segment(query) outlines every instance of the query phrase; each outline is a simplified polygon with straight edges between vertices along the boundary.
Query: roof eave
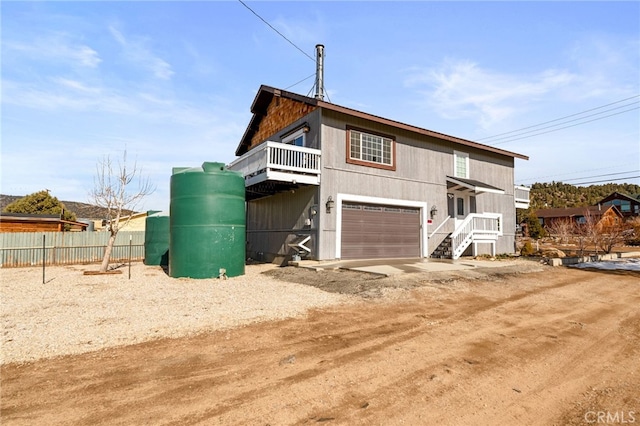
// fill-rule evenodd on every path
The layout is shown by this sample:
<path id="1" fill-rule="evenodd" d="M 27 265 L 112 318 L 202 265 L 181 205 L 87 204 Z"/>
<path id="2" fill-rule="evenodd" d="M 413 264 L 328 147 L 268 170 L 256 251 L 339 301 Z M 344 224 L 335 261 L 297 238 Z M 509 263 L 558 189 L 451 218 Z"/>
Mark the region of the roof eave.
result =
<path id="1" fill-rule="evenodd" d="M 529 160 L 528 156 L 471 141 L 422 128 L 410 125 L 400 122 L 341 106 L 323 101 L 317 101 L 317 105 L 323 108 L 350 115 L 360 118 L 368 119 L 373 121 L 409 131 L 468 146 L 519 159 Z"/>
<path id="2" fill-rule="evenodd" d="M 266 108 L 274 97 L 284 97 L 311 105 L 352 116 L 373 121 L 412 132 L 428 136 L 466 146 L 514 158 L 525 160 L 529 160 L 528 156 L 471 141 L 418 127 L 338 105 L 265 85 L 261 85 L 251 105 L 251 111 L 253 115 L 247 128 L 235 152 L 236 156 L 240 156 L 247 152 L 252 138 L 257 130 L 257 124 L 266 113 Z"/>

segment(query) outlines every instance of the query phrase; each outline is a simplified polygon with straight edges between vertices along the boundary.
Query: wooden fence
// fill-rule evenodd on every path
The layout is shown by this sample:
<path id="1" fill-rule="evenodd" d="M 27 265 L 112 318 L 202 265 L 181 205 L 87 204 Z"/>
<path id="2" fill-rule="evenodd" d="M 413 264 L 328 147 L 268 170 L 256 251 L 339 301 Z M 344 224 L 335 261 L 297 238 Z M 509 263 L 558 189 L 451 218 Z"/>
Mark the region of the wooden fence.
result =
<path id="1" fill-rule="evenodd" d="M 46 265 L 83 264 L 101 262 L 109 236 L 109 232 L 23 232 L 21 233 L 0 233 L 0 267 L 21 267 L 42 265 L 44 260 Z M 111 262 L 122 262 L 130 260 L 137 261 L 144 259 L 144 249 L 145 231 L 122 231 L 118 233 L 111 257 Z"/>

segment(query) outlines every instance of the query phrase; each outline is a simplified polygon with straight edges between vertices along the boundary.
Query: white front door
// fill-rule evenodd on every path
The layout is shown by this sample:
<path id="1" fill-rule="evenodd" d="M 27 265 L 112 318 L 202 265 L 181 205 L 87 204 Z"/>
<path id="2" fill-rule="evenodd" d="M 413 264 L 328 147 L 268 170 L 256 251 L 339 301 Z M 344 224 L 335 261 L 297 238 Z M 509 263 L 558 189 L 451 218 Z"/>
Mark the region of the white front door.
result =
<path id="1" fill-rule="evenodd" d="M 448 193 L 448 215 L 454 219 L 455 227 L 456 229 L 465 219 L 470 213 L 476 213 L 475 196 L 459 191 Z"/>

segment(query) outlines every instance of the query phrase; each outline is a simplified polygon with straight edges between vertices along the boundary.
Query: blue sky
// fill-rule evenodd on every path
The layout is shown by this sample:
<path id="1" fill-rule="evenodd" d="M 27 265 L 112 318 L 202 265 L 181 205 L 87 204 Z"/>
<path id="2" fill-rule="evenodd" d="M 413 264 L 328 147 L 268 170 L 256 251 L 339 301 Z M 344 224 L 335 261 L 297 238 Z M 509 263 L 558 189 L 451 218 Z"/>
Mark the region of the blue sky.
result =
<path id="1" fill-rule="evenodd" d="M 529 155 L 530 161 L 516 160 L 516 183 L 563 181 L 570 183 L 610 180 L 640 184 L 640 2 L 355 2 L 249 1 L 245 3 L 305 53 L 276 33 L 238 1 L 43 2 L 1 2 L 2 46 L 1 193 L 20 196 L 46 188 L 61 200 L 87 202 L 98 162 L 106 154 L 119 159 L 124 149 L 158 188 L 139 209 L 168 209 L 171 168 L 200 165 L 205 161 L 230 162 L 250 119 L 250 106 L 261 83 L 312 96 L 315 44 L 325 45 L 325 85 L 330 102 L 406 123 Z M 509 133 L 499 138 L 486 138 L 544 123 L 529 134 Z"/>

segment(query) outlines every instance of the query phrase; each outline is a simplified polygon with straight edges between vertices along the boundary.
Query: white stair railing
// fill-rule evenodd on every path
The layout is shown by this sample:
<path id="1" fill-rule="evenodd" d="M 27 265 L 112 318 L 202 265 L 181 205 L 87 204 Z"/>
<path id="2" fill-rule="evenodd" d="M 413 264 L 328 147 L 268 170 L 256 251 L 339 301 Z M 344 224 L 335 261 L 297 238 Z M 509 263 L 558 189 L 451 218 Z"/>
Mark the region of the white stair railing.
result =
<path id="1" fill-rule="evenodd" d="M 502 235 L 502 214 L 484 213 L 482 214 L 469 214 L 451 235 L 452 247 L 452 258 L 457 260 L 473 241 L 494 241 L 498 239 L 498 236 Z"/>
<path id="2" fill-rule="evenodd" d="M 431 232 L 431 234 L 427 237 L 430 239 L 444 226 L 451 217 L 452 216 L 447 216 L 435 229 L 435 230 Z"/>
<path id="3" fill-rule="evenodd" d="M 432 253 L 438 248 L 437 246 L 433 248 L 433 251 L 432 250 L 430 246 L 430 242 L 434 235 L 451 219 L 451 216 L 447 216 L 428 236 L 427 241 L 428 253 L 428 257 L 431 257 Z"/>

